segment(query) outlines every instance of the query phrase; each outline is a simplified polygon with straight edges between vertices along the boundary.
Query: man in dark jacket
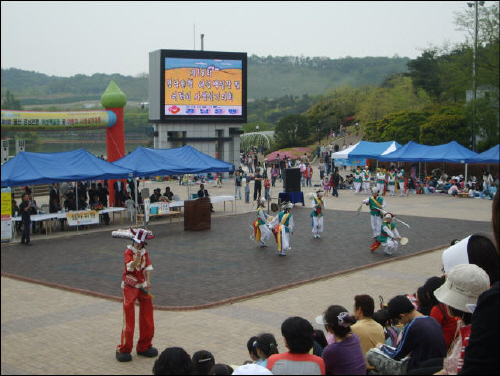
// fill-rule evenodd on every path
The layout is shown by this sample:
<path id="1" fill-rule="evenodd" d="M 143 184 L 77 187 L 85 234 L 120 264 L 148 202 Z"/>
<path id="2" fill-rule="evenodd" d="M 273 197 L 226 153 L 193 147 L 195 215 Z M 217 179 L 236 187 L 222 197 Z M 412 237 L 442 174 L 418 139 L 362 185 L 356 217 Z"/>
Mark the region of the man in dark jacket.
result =
<path id="1" fill-rule="evenodd" d="M 21 239 L 21 244 L 25 244 L 31 246 L 30 239 L 30 234 L 31 216 L 32 206 L 29 197 L 28 193 L 24 193 L 22 198 L 22 202 L 19 207 L 20 212 L 22 217 L 23 231 Z"/>

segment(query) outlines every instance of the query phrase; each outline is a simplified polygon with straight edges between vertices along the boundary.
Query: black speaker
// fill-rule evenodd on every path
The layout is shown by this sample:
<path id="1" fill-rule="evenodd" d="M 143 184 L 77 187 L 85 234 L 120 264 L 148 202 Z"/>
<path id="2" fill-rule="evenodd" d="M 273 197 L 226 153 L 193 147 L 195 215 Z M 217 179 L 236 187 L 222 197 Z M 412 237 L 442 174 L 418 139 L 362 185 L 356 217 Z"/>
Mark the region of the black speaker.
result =
<path id="1" fill-rule="evenodd" d="M 300 192 L 301 190 L 301 173 L 299 168 L 288 168 L 284 170 L 284 176 L 283 181 L 284 191 L 287 192 Z"/>

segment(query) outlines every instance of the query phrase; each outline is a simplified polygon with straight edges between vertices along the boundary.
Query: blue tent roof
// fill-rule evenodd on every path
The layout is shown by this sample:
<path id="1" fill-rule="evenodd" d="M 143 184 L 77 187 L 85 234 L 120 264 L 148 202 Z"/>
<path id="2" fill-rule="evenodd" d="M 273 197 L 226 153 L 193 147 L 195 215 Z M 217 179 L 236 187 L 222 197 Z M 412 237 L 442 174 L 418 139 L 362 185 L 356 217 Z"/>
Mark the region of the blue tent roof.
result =
<path id="1" fill-rule="evenodd" d="M 126 178 L 130 176 L 132 170 L 118 166 L 100 159 L 83 149 L 71 151 L 50 153 L 21 152 L 2 166 L 1 171 L 1 187 L 37 184 L 47 184 L 56 182 L 90 180 L 111 179 Z"/>
<path id="2" fill-rule="evenodd" d="M 385 155 L 378 158 L 379 161 L 390 161 L 413 162 L 439 162 L 462 163 L 468 163 L 469 159 L 477 155 L 478 154 L 466 148 L 454 141 L 447 144 L 433 146 L 421 145 L 412 141 L 411 141 L 394 152 Z"/>
<path id="3" fill-rule="evenodd" d="M 361 141 L 356 144 L 346 149 L 332 154 L 332 158 L 337 159 L 377 159 L 380 155 L 394 151 L 401 147 L 401 145 L 395 141 L 381 142 L 377 142 Z"/>
<path id="4" fill-rule="evenodd" d="M 131 168 L 134 172 L 134 177 L 160 175 L 175 175 L 197 173 L 220 172 L 225 172 L 234 171 L 234 165 L 211 157 L 203 153 L 188 145 L 180 148 L 166 149 L 154 149 L 139 147 L 129 154 L 113 163 L 117 166 Z"/>
<path id="5" fill-rule="evenodd" d="M 349 159 L 361 159 L 359 158 L 375 159 L 380 156 L 390 148 L 396 150 L 402 146 L 395 141 L 381 142 L 375 142 L 361 141 L 356 148 L 351 151 L 348 156 Z"/>
<path id="6" fill-rule="evenodd" d="M 473 163 L 494 164 L 499 164 L 500 162 L 500 157 L 499 146 L 497 143 L 497 145 L 486 151 L 475 156 L 470 159 L 469 159 L 468 163 Z"/>

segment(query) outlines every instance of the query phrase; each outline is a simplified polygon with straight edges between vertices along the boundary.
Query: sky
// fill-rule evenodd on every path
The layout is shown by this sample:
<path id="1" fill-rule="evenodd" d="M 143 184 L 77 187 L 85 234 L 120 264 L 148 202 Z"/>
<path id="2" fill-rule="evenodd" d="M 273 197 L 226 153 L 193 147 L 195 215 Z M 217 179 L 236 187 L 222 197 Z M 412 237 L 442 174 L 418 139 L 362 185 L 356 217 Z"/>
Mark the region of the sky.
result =
<path id="1" fill-rule="evenodd" d="M 146 2 L 93 2 L 1 1 L 1 69 L 15 68 L 57 76 L 69 77 L 78 74 L 90 75 L 97 73 L 137 76 L 149 71 L 149 52 L 161 49 L 201 50 L 200 34 L 204 34 L 204 51 L 246 52 L 250 56 L 293 56 L 341 58 L 375 56 L 416 58 L 427 48 L 465 42 L 467 35 L 454 24 L 455 14 L 466 12 L 467 1 L 350 1 L 318 2 L 314 1 L 258 2 L 231 1 L 217 2 L 178 1 Z"/>

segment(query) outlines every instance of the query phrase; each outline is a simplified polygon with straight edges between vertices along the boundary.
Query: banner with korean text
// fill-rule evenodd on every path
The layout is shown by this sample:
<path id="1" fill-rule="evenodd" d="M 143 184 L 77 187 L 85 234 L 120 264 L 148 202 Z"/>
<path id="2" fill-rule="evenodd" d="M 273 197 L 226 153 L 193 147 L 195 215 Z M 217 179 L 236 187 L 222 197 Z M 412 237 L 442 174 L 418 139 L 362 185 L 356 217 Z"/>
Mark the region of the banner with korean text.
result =
<path id="1" fill-rule="evenodd" d="M 77 212 L 69 212 L 66 214 L 67 220 L 69 226 L 75 226 L 95 224 L 99 224 L 99 215 L 98 211 L 90 210 L 91 211 Z"/>

